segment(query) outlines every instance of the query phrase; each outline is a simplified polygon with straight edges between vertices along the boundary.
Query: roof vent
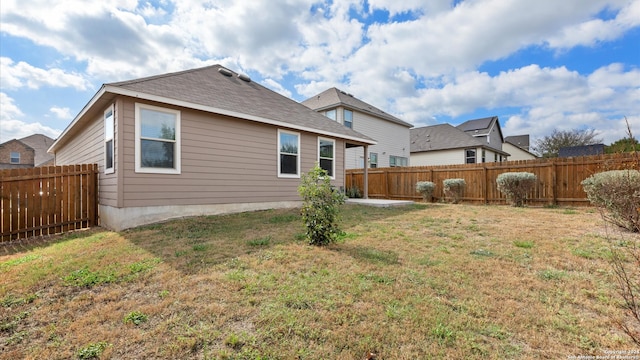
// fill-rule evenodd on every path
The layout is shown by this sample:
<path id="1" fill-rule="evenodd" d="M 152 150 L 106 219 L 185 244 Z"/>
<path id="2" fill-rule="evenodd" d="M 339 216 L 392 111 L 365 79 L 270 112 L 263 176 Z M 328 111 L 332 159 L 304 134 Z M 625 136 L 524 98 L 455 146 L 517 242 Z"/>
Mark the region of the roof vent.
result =
<path id="1" fill-rule="evenodd" d="M 340 90 L 340 94 L 341 93 L 346 95 L 347 93 L 344 91 Z"/>
<path id="2" fill-rule="evenodd" d="M 246 82 L 251 82 L 251 80 L 249 76 L 245 74 L 240 74 L 239 73 L 238 78 Z"/>
<path id="3" fill-rule="evenodd" d="M 229 70 L 225 68 L 221 67 L 218 69 L 219 73 L 223 74 L 224 76 L 231 77 L 233 73 Z"/>

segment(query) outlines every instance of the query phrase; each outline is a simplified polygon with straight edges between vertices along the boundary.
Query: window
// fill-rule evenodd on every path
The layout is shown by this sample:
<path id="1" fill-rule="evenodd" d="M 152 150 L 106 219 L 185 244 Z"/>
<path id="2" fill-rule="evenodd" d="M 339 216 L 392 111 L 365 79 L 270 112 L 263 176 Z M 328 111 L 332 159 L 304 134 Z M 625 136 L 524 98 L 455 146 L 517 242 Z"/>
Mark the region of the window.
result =
<path id="1" fill-rule="evenodd" d="M 138 172 L 171 174 L 180 174 L 181 170 L 180 161 L 180 111 L 136 103 L 135 112 L 135 171 Z"/>
<path id="2" fill-rule="evenodd" d="M 331 139 L 318 138 L 319 144 L 319 158 L 318 160 L 320 168 L 326 171 L 331 178 L 334 178 L 334 169 L 335 161 L 334 163 L 335 155 L 335 141 Z"/>
<path id="3" fill-rule="evenodd" d="M 486 152 L 484 148 L 482 151 L 482 163 L 485 163 L 486 161 Z"/>
<path id="4" fill-rule="evenodd" d="M 370 155 L 370 168 L 377 168 L 378 166 L 378 154 L 376 153 L 371 152 Z"/>
<path id="5" fill-rule="evenodd" d="M 329 110 L 325 112 L 325 116 L 326 116 L 331 119 L 335 121 L 337 119 L 336 116 L 336 111 L 334 108 L 333 110 Z"/>
<path id="6" fill-rule="evenodd" d="M 353 112 L 350 110 L 344 109 L 343 115 L 344 117 L 344 125 L 349 128 L 353 128 Z"/>
<path id="7" fill-rule="evenodd" d="M 466 148 L 465 153 L 466 158 L 465 163 L 470 164 L 476 163 L 476 150 L 474 149 L 467 149 Z"/>
<path id="8" fill-rule="evenodd" d="M 19 164 L 20 162 L 20 153 L 18 152 L 11 152 L 10 155 L 10 163 L 13 164 Z"/>
<path id="9" fill-rule="evenodd" d="M 113 106 L 110 106 L 104 113 L 104 123 L 105 163 L 105 173 L 114 173 L 114 132 L 115 128 L 114 113 Z"/>
<path id="10" fill-rule="evenodd" d="M 392 167 L 396 167 L 407 166 L 408 164 L 408 159 L 405 157 L 394 156 L 390 156 L 389 159 L 389 166 Z"/>
<path id="11" fill-rule="evenodd" d="M 297 133 L 288 132 L 283 130 L 278 130 L 278 151 L 279 155 L 278 160 L 278 173 L 280 177 L 299 177 L 300 147 L 300 135 Z"/>
<path id="12" fill-rule="evenodd" d="M 494 153 L 494 162 L 497 162 L 498 160 L 498 154 L 496 153 Z"/>

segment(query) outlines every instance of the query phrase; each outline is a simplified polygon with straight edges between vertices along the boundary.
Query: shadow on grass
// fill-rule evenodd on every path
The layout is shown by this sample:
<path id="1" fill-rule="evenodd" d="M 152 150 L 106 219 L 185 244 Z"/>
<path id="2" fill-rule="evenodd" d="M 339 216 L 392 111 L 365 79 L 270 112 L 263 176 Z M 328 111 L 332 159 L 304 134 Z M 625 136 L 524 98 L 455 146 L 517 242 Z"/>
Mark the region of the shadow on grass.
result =
<path id="1" fill-rule="evenodd" d="M 32 251 L 36 249 L 50 246 L 56 244 L 82 238 L 90 237 L 97 233 L 107 231 L 100 227 L 94 227 L 89 229 L 77 230 L 63 234 L 50 235 L 33 237 L 5 242 L 0 243 L 0 256 L 11 255 Z"/>

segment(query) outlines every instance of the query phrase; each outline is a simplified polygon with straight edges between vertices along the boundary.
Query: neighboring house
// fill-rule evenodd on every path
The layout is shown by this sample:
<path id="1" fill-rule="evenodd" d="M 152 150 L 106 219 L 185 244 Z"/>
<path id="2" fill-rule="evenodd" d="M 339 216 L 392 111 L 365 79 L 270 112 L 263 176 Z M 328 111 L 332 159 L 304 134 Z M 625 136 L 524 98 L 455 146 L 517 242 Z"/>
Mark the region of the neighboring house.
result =
<path id="1" fill-rule="evenodd" d="M 558 157 L 576 157 L 583 156 L 600 155 L 604 154 L 605 146 L 604 144 L 594 144 L 590 145 L 586 145 L 567 147 L 563 147 L 559 148 Z"/>
<path id="2" fill-rule="evenodd" d="M 301 202 L 297 191 L 301 175 L 307 172 L 317 163 L 329 172 L 333 186 L 344 187 L 344 155 L 346 147 L 374 145 L 376 141 L 330 120 L 300 104 L 219 65 L 103 85 L 48 151 L 55 154 L 56 164 L 98 163 L 99 167 L 99 220 L 101 225 L 118 230 L 176 217 L 300 206 Z"/>
<path id="3" fill-rule="evenodd" d="M 499 123 L 498 116 L 473 120 L 470 120 L 456 127 L 449 124 L 442 124 L 411 129 L 411 166 L 448 165 L 505 161 L 510 154 L 502 150 L 503 138 Z"/>
<path id="4" fill-rule="evenodd" d="M 53 165 L 53 155 L 47 153 L 48 148 L 54 143 L 54 140 L 47 136 L 40 134 L 36 134 L 22 138 L 10 140 L 4 143 L 0 144 L 0 169 L 23 168 L 30 168 L 49 165 Z"/>
<path id="5" fill-rule="evenodd" d="M 318 112 L 343 125 L 377 140 L 377 144 L 369 148 L 368 160 L 370 168 L 396 166 L 410 166 L 410 129 L 413 125 L 403 121 L 347 93 L 336 88 L 331 88 L 302 102 L 302 104 Z M 346 169 L 363 168 L 365 162 L 363 147 L 347 148 L 345 163 Z"/>
<path id="6" fill-rule="evenodd" d="M 502 150 L 509 153 L 510 155 L 508 158 L 509 161 L 522 160 L 526 160 L 537 159 L 538 157 L 534 154 L 530 152 L 530 138 L 528 134 L 526 135 L 508 136 L 504 138 L 504 142 L 502 148 Z"/>

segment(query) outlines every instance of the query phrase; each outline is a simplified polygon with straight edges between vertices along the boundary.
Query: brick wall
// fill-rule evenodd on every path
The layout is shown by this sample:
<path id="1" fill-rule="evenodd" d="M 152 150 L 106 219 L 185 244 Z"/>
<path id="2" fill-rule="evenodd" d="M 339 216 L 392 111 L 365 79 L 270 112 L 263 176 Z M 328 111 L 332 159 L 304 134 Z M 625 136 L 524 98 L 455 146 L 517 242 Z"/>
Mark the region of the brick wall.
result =
<path id="1" fill-rule="evenodd" d="M 18 140 L 12 140 L 5 143 L 0 146 L 0 169 L 12 168 L 16 168 L 33 167 L 34 163 L 35 151 L 31 148 Z M 16 152 L 20 153 L 20 160 L 19 164 L 11 164 L 11 153 Z"/>

